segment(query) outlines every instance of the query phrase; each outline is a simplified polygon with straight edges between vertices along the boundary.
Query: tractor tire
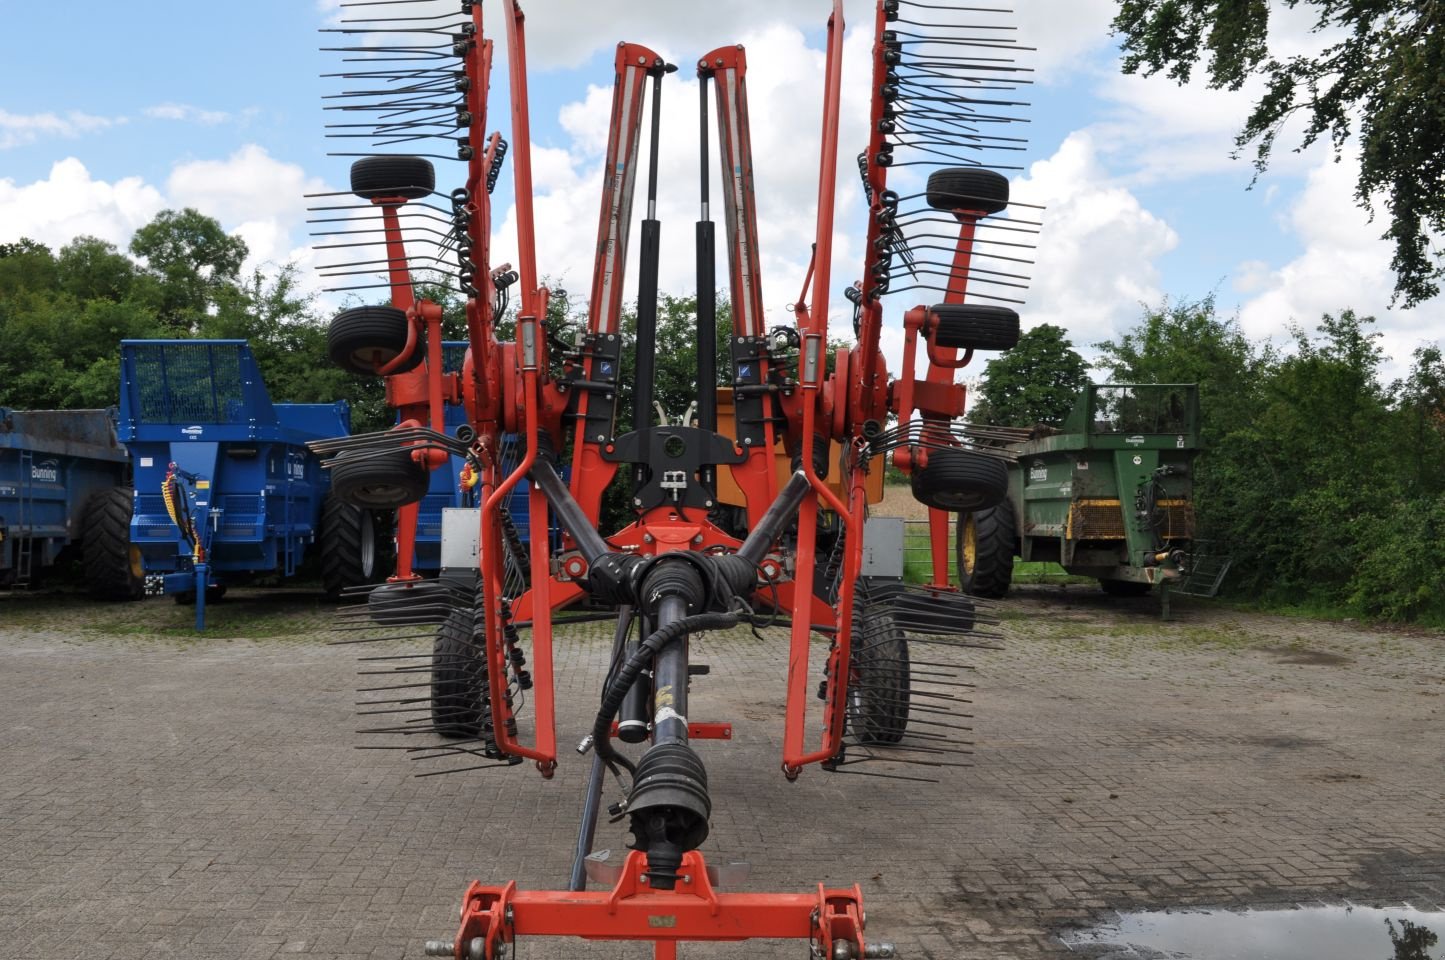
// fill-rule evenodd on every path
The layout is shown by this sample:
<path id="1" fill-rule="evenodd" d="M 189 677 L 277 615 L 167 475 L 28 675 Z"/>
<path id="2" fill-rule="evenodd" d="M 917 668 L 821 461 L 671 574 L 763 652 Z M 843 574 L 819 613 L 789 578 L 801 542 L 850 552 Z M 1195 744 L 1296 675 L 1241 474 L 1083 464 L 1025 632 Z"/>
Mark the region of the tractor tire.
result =
<path id="1" fill-rule="evenodd" d="M 1099 579 L 1100 586 L 1104 593 L 1113 597 L 1140 597 L 1148 595 L 1152 589 L 1152 584 L 1139 582 L 1114 579 Z"/>
<path id="2" fill-rule="evenodd" d="M 386 572 L 380 560 L 380 543 L 383 537 L 378 535 L 378 527 L 383 527 L 372 510 L 359 507 L 328 494 L 323 503 L 319 533 L 321 578 L 327 597 L 334 600 L 350 589 L 377 583 L 384 578 Z"/>
<path id="3" fill-rule="evenodd" d="M 350 373 L 363 376 L 376 376 L 378 368 L 391 363 L 407 346 L 409 322 L 404 311 L 390 306 L 363 306 L 342 311 L 332 320 L 327 337 L 328 355 L 337 366 Z M 425 353 L 423 341 L 419 338 L 410 357 L 393 374 L 406 373 L 421 364 Z"/>
<path id="4" fill-rule="evenodd" d="M 1004 210 L 1009 202 L 1009 180 L 995 171 L 976 167 L 938 169 L 929 176 L 926 189 L 927 203 L 935 210 L 950 212 L 957 210 L 975 211 L 988 215 Z"/>
<path id="5" fill-rule="evenodd" d="M 482 681 L 485 676 L 485 664 L 482 651 L 473 639 L 473 616 L 468 610 L 456 609 L 438 626 L 434 641 L 431 677 L 431 717 L 434 730 L 442 736 L 452 738 L 476 738 L 481 730 Z"/>
<path id="6" fill-rule="evenodd" d="M 116 486 L 93 494 L 83 509 L 82 563 L 90 594 L 97 599 L 134 601 L 144 596 L 144 574 L 139 551 L 131 546 L 129 533 L 133 507 L 133 488 L 125 486 Z"/>
<path id="7" fill-rule="evenodd" d="M 956 528 L 956 556 L 961 588 L 968 594 L 982 598 L 999 599 L 1005 596 L 1010 586 L 1017 547 L 1017 529 L 1012 504 L 1005 500 L 992 507 L 961 514 Z"/>
<path id="8" fill-rule="evenodd" d="M 911 487 L 914 498 L 927 506 L 959 513 L 976 511 L 998 504 L 1006 497 L 1008 486 L 1007 469 L 1001 460 L 963 449 L 936 449 L 928 451 L 927 464 L 921 468 L 915 467 L 911 477 Z"/>
<path id="9" fill-rule="evenodd" d="M 1001 306 L 978 304 L 939 304 L 930 309 L 936 319 L 935 344 L 940 347 L 961 349 L 1005 351 L 1016 346 L 1020 338 L 1020 320 L 1015 310 Z"/>
<path id="10" fill-rule="evenodd" d="M 410 200 L 420 199 L 431 195 L 435 189 L 435 172 L 433 164 L 425 158 L 412 156 L 371 156 L 353 162 L 350 172 L 351 190 L 359 197 L 370 200 L 396 198 Z"/>
<path id="11" fill-rule="evenodd" d="M 430 471 L 413 459 L 408 448 L 398 447 L 394 449 L 340 457 L 331 465 L 332 497 L 360 508 L 371 510 L 393 510 L 421 500 L 430 488 Z"/>
<path id="12" fill-rule="evenodd" d="M 860 595 L 854 599 L 853 631 L 848 692 L 848 723 L 860 744 L 886 745 L 899 743 L 905 734 L 909 717 L 911 684 L 908 642 L 903 630 L 896 625 L 891 610 L 885 605 L 870 604 Z"/>

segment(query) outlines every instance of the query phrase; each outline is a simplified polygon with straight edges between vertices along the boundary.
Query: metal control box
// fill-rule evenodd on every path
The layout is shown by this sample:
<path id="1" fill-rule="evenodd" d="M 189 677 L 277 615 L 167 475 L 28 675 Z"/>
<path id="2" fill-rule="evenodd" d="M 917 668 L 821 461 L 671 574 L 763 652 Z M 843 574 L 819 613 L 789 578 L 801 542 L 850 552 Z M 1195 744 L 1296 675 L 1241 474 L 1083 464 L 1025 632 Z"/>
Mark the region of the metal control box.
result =
<path id="1" fill-rule="evenodd" d="M 479 571 L 479 512 L 476 508 L 450 507 L 441 510 L 440 568 L 444 572 L 466 570 Z"/>
<path id="2" fill-rule="evenodd" d="M 863 555 L 861 573 L 862 577 L 901 579 L 904 574 L 904 554 L 905 522 L 903 518 L 887 517 L 870 517 L 865 522 Z"/>

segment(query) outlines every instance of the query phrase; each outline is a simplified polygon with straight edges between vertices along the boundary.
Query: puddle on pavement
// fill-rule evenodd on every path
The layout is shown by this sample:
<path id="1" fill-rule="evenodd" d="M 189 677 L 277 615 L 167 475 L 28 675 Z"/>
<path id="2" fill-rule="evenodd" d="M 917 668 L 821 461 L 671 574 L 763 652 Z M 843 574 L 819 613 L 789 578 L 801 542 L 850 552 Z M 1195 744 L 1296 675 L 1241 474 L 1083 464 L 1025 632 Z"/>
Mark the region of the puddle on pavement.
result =
<path id="1" fill-rule="evenodd" d="M 1420 911 L 1409 907 L 1375 908 L 1346 905 L 1258 911 L 1179 911 L 1121 914 L 1117 922 L 1063 935 L 1063 942 L 1073 950 L 1100 960 L 1131 958 L 1169 958 L 1173 960 L 1445 960 L 1445 913 Z"/>

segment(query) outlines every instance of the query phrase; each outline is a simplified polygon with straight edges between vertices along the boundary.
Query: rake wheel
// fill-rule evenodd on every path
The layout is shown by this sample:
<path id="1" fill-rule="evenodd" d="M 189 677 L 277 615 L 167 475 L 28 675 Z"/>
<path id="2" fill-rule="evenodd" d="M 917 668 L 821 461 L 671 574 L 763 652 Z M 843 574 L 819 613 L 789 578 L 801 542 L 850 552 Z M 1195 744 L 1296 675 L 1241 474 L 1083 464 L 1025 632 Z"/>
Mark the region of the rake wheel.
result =
<path id="1" fill-rule="evenodd" d="M 359 197 L 370 200 L 395 198 L 411 200 L 427 197 L 435 191 L 435 172 L 432 163 L 424 158 L 411 156 L 373 156 L 361 159 L 352 164 L 350 174 L 351 190 Z"/>
<path id="2" fill-rule="evenodd" d="M 421 500 L 430 488 L 430 474 L 427 468 L 413 459 L 411 449 L 398 447 L 394 449 L 340 457 L 331 466 L 333 497 L 364 509 L 381 510 L 396 509 Z"/>
<path id="3" fill-rule="evenodd" d="M 936 210 L 945 211 L 962 210 L 990 215 L 1005 209 L 1009 202 L 1009 180 L 988 168 L 943 168 L 934 172 L 928 178 L 926 191 L 928 204 Z"/>
<path id="4" fill-rule="evenodd" d="M 438 734 L 451 738 L 477 737 L 481 729 L 482 679 L 486 672 L 482 653 L 473 639 L 472 614 L 464 609 L 454 609 L 439 626 L 434 640 L 431 679 L 431 716 L 433 727 Z"/>
<path id="5" fill-rule="evenodd" d="M 930 311 L 936 320 L 934 341 L 938 347 L 979 350 L 1008 350 L 1016 346 L 1020 338 L 1020 321 L 1017 312 L 1007 307 L 983 304 L 941 304 L 933 306 Z"/>
<path id="6" fill-rule="evenodd" d="M 914 498 L 927 506 L 952 512 L 971 512 L 995 505 L 1005 498 L 1008 487 L 1007 469 L 1001 460 L 962 449 L 936 449 L 928 452 L 926 465 L 914 469 L 911 478 L 911 487 Z"/>
<path id="7" fill-rule="evenodd" d="M 908 723 L 911 685 L 908 642 L 904 633 L 894 622 L 891 610 L 869 604 L 860 591 L 854 600 L 853 631 L 849 685 L 849 724 L 859 742 L 865 744 L 896 744 L 902 740 Z"/>
<path id="8" fill-rule="evenodd" d="M 375 376 L 378 368 L 390 363 L 407 347 L 409 321 L 404 311 L 388 306 L 364 306 L 344 310 L 333 319 L 328 332 L 328 354 L 335 364 L 350 373 L 365 376 Z M 393 374 L 406 372 L 416 368 L 422 361 L 424 352 L 419 341 L 410 357 Z"/>

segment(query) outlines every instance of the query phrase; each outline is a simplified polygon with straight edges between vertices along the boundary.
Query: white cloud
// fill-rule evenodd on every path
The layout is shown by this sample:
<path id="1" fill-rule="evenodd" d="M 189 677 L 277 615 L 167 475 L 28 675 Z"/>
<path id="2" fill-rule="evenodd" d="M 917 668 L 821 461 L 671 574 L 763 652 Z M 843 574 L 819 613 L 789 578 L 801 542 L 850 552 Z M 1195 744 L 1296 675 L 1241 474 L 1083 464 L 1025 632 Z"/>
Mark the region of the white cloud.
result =
<path id="1" fill-rule="evenodd" d="M 227 122 L 231 118 L 229 112 L 208 110 L 187 104 L 164 103 L 146 108 L 142 111 L 146 116 L 156 119 L 199 123 L 203 125 L 212 126 Z"/>
<path id="2" fill-rule="evenodd" d="M 112 183 L 94 180 L 82 162 L 72 157 L 55 163 L 46 179 L 19 186 L 12 179 L 0 179 L 0 240 L 12 241 L 26 236 L 58 248 L 81 234 L 92 235 L 124 247 L 133 232 L 167 205 L 161 192 L 138 177 L 125 178 Z"/>
<path id="3" fill-rule="evenodd" d="M 1161 72 L 1152 76 L 1123 74 L 1119 59 L 1093 65 L 1094 95 L 1106 104 L 1103 118 L 1087 127 L 1102 153 L 1119 168 L 1127 171 L 1130 184 L 1180 181 L 1207 174 L 1231 174 L 1245 184 L 1253 177 L 1254 143 L 1236 149 L 1235 140 L 1265 89 L 1264 80 L 1252 77 L 1237 91 L 1209 88 L 1206 65 L 1196 65 L 1190 82 L 1181 85 Z M 1272 7 L 1268 45 L 1271 55 L 1283 59 L 1296 55 L 1315 55 L 1344 34 L 1335 27 L 1316 33 L 1314 7 L 1286 8 Z M 1307 119 L 1299 114 L 1286 120 L 1270 163 L 1270 174 L 1304 174 L 1327 152 L 1323 143 L 1303 153 L 1295 153 Z"/>
<path id="4" fill-rule="evenodd" d="M 1304 189 L 1289 208 L 1286 223 L 1304 248 L 1298 256 L 1276 268 L 1264 269 L 1254 261 L 1238 267 L 1245 281 L 1235 283 L 1240 292 L 1257 294 L 1242 304 L 1239 317 L 1244 331 L 1252 337 L 1281 340 L 1292 322 L 1313 330 L 1321 315 L 1351 308 L 1358 314 L 1376 316 L 1389 359 L 1385 372 L 1386 380 L 1406 373 L 1411 352 L 1422 343 L 1438 341 L 1445 335 L 1445 304 L 1438 299 L 1409 310 L 1389 307 L 1395 279 L 1390 267 L 1393 245 L 1380 237 L 1387 224 L 1383 205 L 1374 223 L 1356 203 L 1353 191 L 1359 167 L 1357 157 L 1352 155 L 1337 163 L 1325 160 L 1309 172 Z"/>
<path id="5" fill-rule="evenodd" d="M 73 139 L 88 133 L 125 123 L 125 117 L 102 117 L 78 111 L 70 111 L 63 115 L 48 112 L 35 114 L 16 114 L 0 109 L 0 149 L 6 149 L 31 143 L 43 138 L 54 137 Z"/>
<path id="6" fill-rule="evenodd" d="M 792 322 L 787 306 L 795 299 L 804 276 L 814 228 L 824 56 L 797 28 L 775 23 L 740 38 L 747 50 L 747 79 L 766 316 L 769 324 Z M 561 106 L 558 117 L 570 140 L 565 150 L 532 148 L 539 269 L 584 302 L 590 285 L 601 185 L 601 162 L 606 145 L 612 95 L 610 87 L 591 86 L 581 99 Z M 693 225 L 699 216 L 697 78 L 681 71 L 664 85 L 659 162 L 658 214 L 663 236 L 659 286 L 665 291 L 682 295 L 695 291 Z M 854 83 L 846 90 L 839 178 L 841 189 L 832 294 L 857 273 L 860 254 L 848 231 L 849 217 L 861 222 L 862 209 L 851 155 L 863 141 L 867 90 Z M 516 262 L 516 211 L 501 194 L 493 238 L 493 262 Z M 711 200 L 721 249 L 724 245 L 721 192 L 717 172 L 717 143 L 710 145 Z M 633 223 L 625 299 L 635 299 L 640 228 Z M 869 33 L 858 29 L 848 34 L 846 63 L 865 58 Z M 644 216 L 647 173 L 645 162 L 638 172 L 634 217 Z M 728 282 L 725 259 L 720 255 L 718 282 L 725 290 Z M 647 157 L 650 137 L 645 122 L 640 155 Z"/>
<path id="7" fill-rule="evenodd" d="M 308 204 L 352 203 L 348 197 L 308 201 L 305 195 L 323 193 L 333 189 L 319 178 L 308 176 L 300 165 L 277 160 L 261 147 L 248 143 L 223 160 L 198 160 L 178 164 L 166 180 L 166 194 L 170 207 L 192 207 L 219 220 L 229 231 L 240 235 L 249 248 L 245 270 L 290 262 L 332 263 L 352 257 L 354 252 L 312 257 L 305 235 Z M 301 278 L 305 289 L 312 290 L 328 285 L 310 271 Z"/>
<path id="8" fill-rule="evenodd" d="M 1046 206 L 1028 305 L 1020 311 L 1026 327 L 1045 322 L 1063 327 L 1079 348 L 1106 338 L 1138 317 L 1139 302 L 1157 302 L 1163 295 L 1154 261 L 1178 245 L 1179 237 L 1169 225 L 1146 209 L 1128 189 L 1108 176 L 1099 163 L 1096 146 L 1088 132 L 1080 131 L 1070 135 L 1051 158 L 1031 165 L 1027 175 L 1013 180 L 1012 196 Z"/>
<path id="9" fill-rule="evenodd" d="M 9 179 L 0 180 L 0 242 L 27 237 L 58 247 L 85 233 L 126 248 L 134 231 L 149 222 L 160 210 L 193 207 L 219 220 L 225 229 L 244 238 L 251 252 L 244 269 L 269 268 L 295 260 L 304 266 L 337 262 L 343 254 L 325 256 L 310 251 L 305 237 L 306 194 L 329 190 L 323 181 L 306 175 L 300 166 L 276 160 L 259 146 L 247 145 L 225 159 L 188 161 L 174 167 L 163 189 L 134 176 L 111 182 L 94 179 L 81 161 L 72 157 L 54 164 L 48 177 L 22 186 Z M 304 289 L 314 290 L 325 284 L 310 271 L 302 275 Z"/>

